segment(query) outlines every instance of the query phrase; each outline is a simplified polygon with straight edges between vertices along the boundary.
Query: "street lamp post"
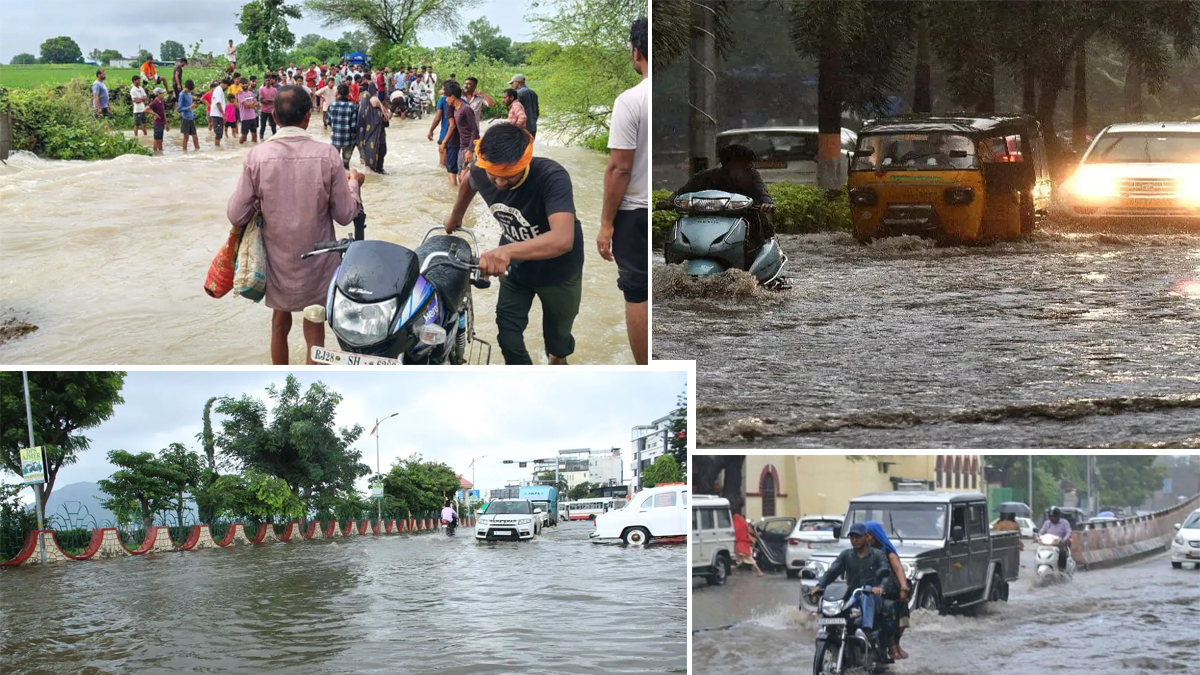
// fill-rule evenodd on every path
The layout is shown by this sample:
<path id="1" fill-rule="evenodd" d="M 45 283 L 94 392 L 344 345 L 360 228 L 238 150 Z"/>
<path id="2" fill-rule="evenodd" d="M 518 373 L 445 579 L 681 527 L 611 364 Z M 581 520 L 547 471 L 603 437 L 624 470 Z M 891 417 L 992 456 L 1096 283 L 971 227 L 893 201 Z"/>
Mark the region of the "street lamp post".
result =
<path id="1" fill-rule="evenodd" d="M 35 448 L 28 378 L 26 371 L 22 371 L 27 419 L 29 443 L 30 448 Z M 43 501 L 44 483 L 34 484 L 37 527 L 40 532 L 44 527 L 44 505 Z M 38 537 L 39 541 L 40 561 L 43 566 L 46 562 L 44 533 L 39 532 Z M 43 451 L 41 457 L 43 464 L 43 476 L 48 473 L 45 464 L 45 452 Z"/>
<path id="2" fill-rule="evenodd" d="M 380 452 L 380 445 L 378 429 L 381 423 L 386 420 L 399 415 L 399 411 L 381 419 L 377 417 L 376 426 L 372 429 L 371 434 L 376 436 L 377 456 L 377 477 L 381 475 Z M 377 507 L 377 523 L 382 522 L 381 504 L 382 506 L 382 498 L 376 499 Z"/>

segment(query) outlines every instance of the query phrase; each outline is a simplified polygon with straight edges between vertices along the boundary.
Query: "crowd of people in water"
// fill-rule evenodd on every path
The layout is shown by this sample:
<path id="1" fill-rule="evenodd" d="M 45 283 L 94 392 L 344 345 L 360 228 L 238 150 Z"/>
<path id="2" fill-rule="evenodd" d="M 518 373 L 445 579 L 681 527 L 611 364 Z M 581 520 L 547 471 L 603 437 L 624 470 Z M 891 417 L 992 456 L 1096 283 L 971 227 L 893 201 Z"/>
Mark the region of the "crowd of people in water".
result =
<path id="1" fill-rule="evenodd" d="M 267 265 L 265 304 L 273 310 L 271 348 L 272 363 L 287 364 L 292 315 L 311 305 L 324 305 L 329 281 L 339 261 L 335 255 L 300 259 L 316 242 L 336 239 L 333 223 L 350 224 L 361 210 L 360 190 L 365 176 L 350 165 L 356 148 L 363 167 L 382 175 L 387 151 L 387 126 L 414 106 L 428 106 L 434 114 L 425 138 L 432 142 L 437 133 L 438 158 L 457 194 L 443 225 L 449 234 L 461 227 L 468 207 L 478 193 L 501 231 L 500 245 L 482 253 L 477 261 L 482 274 L 500 278 L 496 308 L 497 342 L 506 364 L 533 364 L 523 339 L 534 299 L 541 303 L 543 340 L 547 361 L 560 366 L 576 350 L 572 327 L 580 311 L 583 283 L 583 232 L 574 201 L 570 174 L 558 161 L 534 156 L 539 114 L 538 98 L 521 74 L 514 75 L 502 96 L 508 115 L 481 131 L 484 108 L 497 103 L 471 76 L 460 82 L 454 72 L 443 80 L 429 66 L 408 66 L 394 70 L 349 64 L 294 66 L 246 76 L 231 58 L 228 76 L 210 83 L 209 98 L 195 98 L 193 81 L 183 78 L 174 100 L 180 113 L 184 151 L 189 139 L 199 148 L 193 110 L 205 110 L 217 146 L 227 130 L 238 135 L 238 142 L 256 144 L 245 157 L 241 177 L 226 212 L 234 228 L 243 228 L 261 218 Z M 625 296 L 627 331 L 635 363 L 647 363 L 648 235 L 649 224 L 648 159 L 649 66 L 646 19 L 640 19 L 630 27 L 631 64 L 643 79 L 615 100 L 609 135 L 610 151 L 596 246 L 601 257 L 618 265 L 618 286 Z M 310 364 L 313 346 L 324 347 L 324 324 L 305 321 L 303 330 Z M 151 102 L 156 140 L 165 91 L 158 86 Z M 329 136 L 327 143 L 308 132 L 318 113 Z M 182 79 L 182 59 L 173 79 Z"/>

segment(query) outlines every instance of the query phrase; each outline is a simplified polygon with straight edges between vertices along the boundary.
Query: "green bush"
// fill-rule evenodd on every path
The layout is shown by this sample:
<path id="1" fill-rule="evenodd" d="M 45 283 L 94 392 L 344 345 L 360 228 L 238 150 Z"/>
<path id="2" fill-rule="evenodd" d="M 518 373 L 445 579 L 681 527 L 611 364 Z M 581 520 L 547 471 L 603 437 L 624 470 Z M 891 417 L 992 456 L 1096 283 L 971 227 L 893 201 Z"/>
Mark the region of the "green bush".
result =
<path id="1" fill-rule="evenodd" d="M 831 193 L 816 186 L 783 182 L 768 185 L 768 190 L 776 206 L 776 212 L 769 217 L 777 233 L 797 234 L 830 231 L 850 231 L 851 223 L 847 193 L 844 189 Z M 652 218 L 652 237 L 655 248 L 662 245 L 669 230 L 676 220 L 676 214 L 672 211 L 655 211 Z M 667 200 L 673 192 L 669 190 L 654 190 L 652 200 L 654 204 Z"/>
<path id="2" fill-rule="evenodd" d="M 124 154 L 151 154 L 150 150 L 120 133 L 111 131 L 94 118 L 89 85 L 76 81 L 66 85 L 16 90 L 0 90 L 0 109 L 12 111 L 14 124 L 14 148 L 28 150 L 50 158 L 88 160 L 112 158 Z"/>
<path id="3" fill-rule="evenodd" d="M 609 137 L 609 132 L 606 130 L 601 133 L 591 136 L 584 137 L 581 142 L 581 146 L 601 152 L 605 154 L 611 154 L 608 147 Z"/>
<path id="4" fill-rule="evenodd" d="M 783 182 L 769 185 L 768 190 L 776 205 L 776 211 L 771 217 L 771 222 L 778 233 L 808 233 L 830 231 L 850 231 L 851 223 L 847 193 L 844 189 L 832 193 L 816 186 Z"/>

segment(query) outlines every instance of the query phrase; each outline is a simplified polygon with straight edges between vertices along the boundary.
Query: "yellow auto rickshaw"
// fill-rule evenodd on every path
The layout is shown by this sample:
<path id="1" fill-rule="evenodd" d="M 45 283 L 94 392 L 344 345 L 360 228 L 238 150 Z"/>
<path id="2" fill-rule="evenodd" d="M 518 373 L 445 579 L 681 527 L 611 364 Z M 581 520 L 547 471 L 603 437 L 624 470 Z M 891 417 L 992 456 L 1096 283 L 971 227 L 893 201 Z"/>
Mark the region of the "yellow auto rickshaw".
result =
<path id="1" fill-rule="evenodd" d="M 1040 126 L 1032 116 L 987 116 L 911 114 L 869 121 L 859 132 L 848 184 L 854 237 L 861 242 L 905 234 L 927 237 L 950 244 L 1009 239 L 1030 233 L 1050 206 L 1051 183 Z"/>

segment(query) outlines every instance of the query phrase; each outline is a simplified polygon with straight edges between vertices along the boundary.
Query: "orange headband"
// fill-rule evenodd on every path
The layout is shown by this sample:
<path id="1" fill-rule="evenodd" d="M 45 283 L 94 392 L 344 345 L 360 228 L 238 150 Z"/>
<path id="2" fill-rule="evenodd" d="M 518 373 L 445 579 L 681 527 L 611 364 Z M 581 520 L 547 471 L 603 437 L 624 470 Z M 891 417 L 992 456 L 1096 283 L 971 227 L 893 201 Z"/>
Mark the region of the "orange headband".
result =
<path id="1" fill-rule="evenodd" d="M 486 160 L 480 151 L 481 138 L 475 141 L 475 153 L 476 158 L 475 165 L 490 174 L 503 177 L 511 177 L 519 175 L 530 165 L 533 155 L 533 139 L 530 134 L 529 141 L 523 154 L 517 161 L 510 163 L 493 163 Z M 529 135 L 529 131 L 525 130 L 525 134 Z"/>

